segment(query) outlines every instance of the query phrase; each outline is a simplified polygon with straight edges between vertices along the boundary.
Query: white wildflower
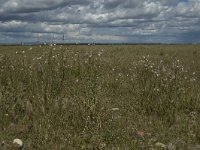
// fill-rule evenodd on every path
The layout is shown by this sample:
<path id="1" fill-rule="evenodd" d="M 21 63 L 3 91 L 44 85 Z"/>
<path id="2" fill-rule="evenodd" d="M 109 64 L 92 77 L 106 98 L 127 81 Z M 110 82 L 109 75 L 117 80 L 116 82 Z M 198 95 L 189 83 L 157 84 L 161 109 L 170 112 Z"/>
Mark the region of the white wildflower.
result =
<path id="1" fill-rule="evenodd" d="M 119 73 L 118 76 L 121 77 L 122 75 L 122 73 Z"/>
<path id="2" fill-rule="evenodd" d="M 119 111 L 121 109 L 117 108 L 113 108 L 110 110 L 115 111 Z"/>
<path id="3" fill-rule="evenodd" d="M 99 58 L 102 54 L 102 52 L 98 52 L 98 53 Z"/>
<path id="4" fill-rule="evenodd" d="M 41 60 L 42 58 L 43 57 L 38 57 L 37 60 Z"/>
<path id="5" fill-rule="evenodd" d="M 166 145 L 162 143 L 158 142 L 154 145 L 157 147 L 164 148 L 166 148 Z"/>

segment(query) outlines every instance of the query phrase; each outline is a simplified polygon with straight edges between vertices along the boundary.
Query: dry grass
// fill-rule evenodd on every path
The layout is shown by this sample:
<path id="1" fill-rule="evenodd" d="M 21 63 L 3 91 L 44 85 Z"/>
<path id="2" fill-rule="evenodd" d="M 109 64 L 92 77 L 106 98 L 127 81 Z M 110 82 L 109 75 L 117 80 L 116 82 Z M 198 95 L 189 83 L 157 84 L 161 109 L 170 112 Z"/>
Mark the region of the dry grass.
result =
<path id="1" fill-rule="evenodd" d="M 162 149 L 162 143 L 167 147 L 183 149 L 200 144 L 200 130 L 199 126 L 200 120 L 200 53 L 198 45 L 165 45 L 109 46 L 100 45 L 102 46 L 68 46 L 38 47 L 4 46 L 0 47 L 0 137 L 0 141 L 4 141 L 6 147 L 10 147 L 13 139 L 18 138 L 22 139 L 25 150 L 32 149 L 114 149 Z"/>

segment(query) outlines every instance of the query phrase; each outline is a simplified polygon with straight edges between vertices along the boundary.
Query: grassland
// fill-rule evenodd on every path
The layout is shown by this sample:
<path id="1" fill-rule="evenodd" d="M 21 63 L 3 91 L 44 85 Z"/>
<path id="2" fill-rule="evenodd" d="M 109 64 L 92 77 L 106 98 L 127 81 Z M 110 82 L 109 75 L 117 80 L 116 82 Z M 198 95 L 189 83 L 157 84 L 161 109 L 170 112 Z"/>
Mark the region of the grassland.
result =
<path id="1" fill-rule="evenodd" d="M 25 150 L 69 150 L 96 150 L 107 149 L 111 150 L 154 149 L 190 149 L 200 146 L 200 46 L 196 45 L 143 45 L 127 46 L 114 45 L 106 46 L 103 45 L 99 46 L 8 46 L 0 46 L 0 140 L 7 149 L 11 148 L 13 138 L 19 138 L 23 141 Z"/>

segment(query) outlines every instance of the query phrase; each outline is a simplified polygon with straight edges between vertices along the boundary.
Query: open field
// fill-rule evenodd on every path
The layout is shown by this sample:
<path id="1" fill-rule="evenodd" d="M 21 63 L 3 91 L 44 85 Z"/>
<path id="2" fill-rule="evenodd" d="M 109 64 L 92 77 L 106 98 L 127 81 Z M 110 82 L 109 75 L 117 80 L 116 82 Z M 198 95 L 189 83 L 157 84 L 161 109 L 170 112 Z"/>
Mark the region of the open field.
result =
<path id="1" fill-rule="evenodd" d="M 74 46 L 5 46 L 0 46 L 0 142 L 4 142 L 3 147 L 12 148 L 12 141 L 15 137 L 23 140 L 25 150 L 61 150 L 77 150 L 81 149 L 86 150 L 98 150 L 151 149 L 186 149 L 197 148 L 200 143 L 200 45 L 137 45 L 131 46 L 125 45 Z"/>

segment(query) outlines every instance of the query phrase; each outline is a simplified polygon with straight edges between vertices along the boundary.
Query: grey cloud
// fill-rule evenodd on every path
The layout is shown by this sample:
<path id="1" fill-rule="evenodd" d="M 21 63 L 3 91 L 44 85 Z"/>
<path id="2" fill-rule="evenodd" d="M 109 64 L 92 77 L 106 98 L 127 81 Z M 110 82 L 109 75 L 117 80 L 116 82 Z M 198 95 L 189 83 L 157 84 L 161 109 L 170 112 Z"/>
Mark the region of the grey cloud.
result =
<path id="1" fill-rule="evenodd" d="M 179 3 L 183 1 L 181 0 L 160 0 L 160 3 L 164 4 L 162 5 L 171 6 L 175 6 Z M 156 1 L 158 0 L 154 0 Z"/>
<path id="2" fill-rule="evenodd" d="M 0 9 L 0 33 L 5 33 L 0 35 L 0 42 L 10 38 L 12 41 L 18 34 L 22 41 L 24 36 L 20 36 L 24 33 L 31 38 L 34 39 L 31 35 L 36 33 L 37 34 L 41 33 L 43 38 L 46 39 L 53 33 L 59 36 L 64 33 L 66 34 L 69 40 L 76 40 L 85 41 L 89 40 L 106 41 L 110 38 L 117 41 L 129 41 L 137 41 L 135 42 L 143 41 L 150 42 L 150 41 L 181 42 L 185 41 L 186 37 L 191 37 L 190 40 L 198 41 L 200 38 L 195 32 L 199 33 L 200 27 L 199 28 L 200 20 L 200 0 L 155 0 L 94 0 L 96 1 L 88 0 L 41 0 L 0 0 L 1 4 Z M 5 34 L 9 32 L 9 36 Z M 152 39 L 149 41 L 148 37 Z"/>
<path id="3" fill-rule="evenodd" d="M 112 8 L 115 8 L 122 4 L 124 2 L 120 0 L 108 0 L 104 2 L 104 7 L 106 8 L 110 8 L 108 9 Z"/>
<path id="4" fill-rule="evenodd" d="M 195 0 L 197 1 L 191 0 L 187 1 L 189 2 L 182 2 L 177 5 L 177 10 L 176 8 L 177 15 L 181 16 L 190 17 L 200 17 L 200 10 L 199 12 L 200 8 L 200 0 Z"/>
<path id="5" fill-rule="evenodd" d="M 109 9 L 120 8 L 118 7 L 123 8 L 132 8 L 141 7 L 143 2 L 145 1 L 143 0 L 138 1 L 136 0 L 123 0 L 125 1 L 119 0 L 107 0 L 106 2 L 105 0 L 103 4 L 105 8 Z"/>
<path id="6" fill-rule="evenodd" d="M 80 1 L 76 0 L 55 0 L 36 0 L 32 1 L 28 0 L 6 0 L 8 1 L 3 1 L 0 7 L 0 13 L 23 13 L 38 12 L 47 10 L 51 10 L 70 5 L 77 5 L 75 4 L 84 5 L 89 4 L 90 1 L 88 0 L 84 0 Z"/>

